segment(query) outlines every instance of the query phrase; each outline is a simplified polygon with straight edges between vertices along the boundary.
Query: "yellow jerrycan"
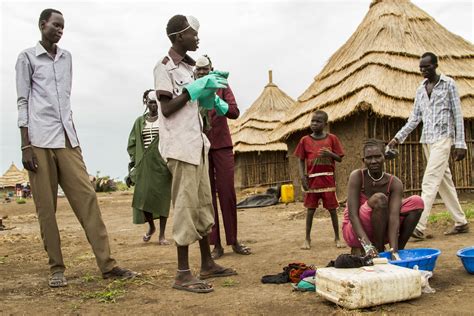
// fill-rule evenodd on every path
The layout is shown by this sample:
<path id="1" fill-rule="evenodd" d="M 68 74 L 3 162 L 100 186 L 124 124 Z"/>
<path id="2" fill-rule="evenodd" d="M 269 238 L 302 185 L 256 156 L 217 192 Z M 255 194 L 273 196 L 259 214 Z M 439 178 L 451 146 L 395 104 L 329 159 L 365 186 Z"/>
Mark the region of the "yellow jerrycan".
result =
<path id="1" fill-rule="evenodd" d="M 287 203 L 294 202 L 294 189 L 293 184 L 285 184 L 281 186 L 281 202 L 283 203 Z"/>

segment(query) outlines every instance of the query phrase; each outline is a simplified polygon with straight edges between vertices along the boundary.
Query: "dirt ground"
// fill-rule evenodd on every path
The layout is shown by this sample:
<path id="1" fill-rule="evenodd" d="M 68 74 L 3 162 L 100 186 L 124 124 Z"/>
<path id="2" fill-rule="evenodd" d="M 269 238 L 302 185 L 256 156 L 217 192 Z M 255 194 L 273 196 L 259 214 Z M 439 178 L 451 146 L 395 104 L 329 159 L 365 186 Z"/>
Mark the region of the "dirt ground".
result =
<path id="1" fill-rule="evenodd" d="M 84 234 L 65 197 L 59 199 L 57 216 L 62 236 L 62 248 L 67 267 L 68 287 L 59 289 L 50 289 L 47 285 L 48 269 L 47 258 L 40 239 L 39 229 L 32 200 L 22 205 L 14 203 L 0 204 L 0 215 L 8 216 L 4 223 L 10 230 L 0 231 L 0 314 L 163 314 L 170 315 L 191 314 L 195 315 L 236 314 L 276 315 L 341 314 L 353 313 L 326 301 L 313 292 L 293 292 L 290 284 L 276 285 L 261 284 L 260 279 L 262 275 L 279 273 L 290 262 L 298 261 L 323 267 L 340 253 L 348 252 L 350 248 L 336 249 L 333 243 L 333 235 L 328 214 L 318 211 L 313 226 L 313 248 L 309 251 L 299 249 L 304 237 L 304 211 L 301 203 L 281 204 L 276 206 L 239 211 L 239 238 L 250 247 L 255 254 L 243 256 L 232 253 L 231 248 L 226 246 L 226 254 L 217 262 L 223 265 L 237 268 L 239 276 L 212 280 L 216 291 L 210 294 L 196 294 L 173 290 L 171 286 L 176 267 L 176 251 L 174 246 L 158 246 L 156 233 L 148 244 L 141 241 L 146 226 L 132 225 L 130 205 L 132 196 L 127 192 L 111 194 L 100 194 L 99 199 L 103 216 L 107 226 L 114 256 L 121 265 L 143 273 L 142 277 L 132 281 L 120 282 L 101 279 L 93 256 Z M 438 260 L 434 277 L 429 284 L 437 291 L 433 294 L 423 294 L 419 299 L 355 311 L 360 313 L 433 314 L 468 314 L 474 312 L 474 277 L 466 272 L 456 254 L 457 249 L 474 244 L 474 232 L 452 237 L 445 237 L 442 233 L 451 223 L 431 225 L 434 238 L 426 241 L 408 244 L 407 248 L 422 247 L 433 247 L 441 249 L 442 253 Z M 199 272 L 199 252 L 197 243 L 190 247 L 190 259 L 193 270 Z M 463 209 L 474 209 L 474 195 L 463 199 Z M 171 238 L 172 216 L 168 225 L 167 238 Z M 436 205 L 435 213 L 443 210 L 444 205 Z"/>

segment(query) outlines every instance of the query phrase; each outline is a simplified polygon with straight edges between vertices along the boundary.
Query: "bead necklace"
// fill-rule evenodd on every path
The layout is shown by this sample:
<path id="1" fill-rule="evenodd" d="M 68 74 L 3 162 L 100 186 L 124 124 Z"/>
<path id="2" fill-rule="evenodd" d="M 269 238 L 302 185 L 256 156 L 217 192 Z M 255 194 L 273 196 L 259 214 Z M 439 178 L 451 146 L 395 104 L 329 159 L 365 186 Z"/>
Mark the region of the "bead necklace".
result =
<path id="1" fill-rule="evenodd" d="M 157 117 L 158 119 L 158 114 L 154 116 L 152 116 L 148 114 L 146 119 L 148 120 L 146 121 L 152 122 L 156 121 Z"/>
<path id="2" fill-rule="evenodd" d="M 367 169 L 368 173 L 368 175 L 373 181 L 372 186 L 375 186 L 377 182 L 378 182 L 384 177 L 385 173 L 386 172 L 382 172 L 382 175 L 377 179 L 376 179 L 370 174 L 370 170 Z"/>

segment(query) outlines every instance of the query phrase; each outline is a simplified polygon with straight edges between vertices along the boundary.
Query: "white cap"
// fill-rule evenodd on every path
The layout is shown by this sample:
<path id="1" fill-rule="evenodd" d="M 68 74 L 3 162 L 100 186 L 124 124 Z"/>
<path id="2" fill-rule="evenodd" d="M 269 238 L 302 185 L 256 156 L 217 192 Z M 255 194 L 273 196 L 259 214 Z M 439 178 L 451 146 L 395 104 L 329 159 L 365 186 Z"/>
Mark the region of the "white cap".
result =
<path id="1" fill-rule="evenodd" d="M 167 34 L 169 36 L 178 34 L 183 32 L 190 28 L 194 29 L 197 33 L 199 30 L 200 25 L 198 19 L 193 16 L 186 16 L 186 19 L 188 23 L 188 26 L 183 29 L 179 31 Z"/>
<path id="2" fill-rule="evenodd" d="M 154 91 L 150 91 L 147 96 L 147 99 L 151 101 L 157 101 L 156 91 L 152 90 Z"/>
<path id="3" fill-rule="evenodd" d="M 210 63 L 210 61 L 208 57 L 204 56 L 199 56 L 201 57 L 197 58 L 196 63 L 196 67 L 205 67 L 209 65 Z"/>
<path id="4" fill-rule="evenodd" d="M 199 29 L 200 25 L 198 19 L 193 16 L 189 16 L 191 15 L 187 16 L 186 17 L 188 23 L 195 31 L 199 31 Z"/>

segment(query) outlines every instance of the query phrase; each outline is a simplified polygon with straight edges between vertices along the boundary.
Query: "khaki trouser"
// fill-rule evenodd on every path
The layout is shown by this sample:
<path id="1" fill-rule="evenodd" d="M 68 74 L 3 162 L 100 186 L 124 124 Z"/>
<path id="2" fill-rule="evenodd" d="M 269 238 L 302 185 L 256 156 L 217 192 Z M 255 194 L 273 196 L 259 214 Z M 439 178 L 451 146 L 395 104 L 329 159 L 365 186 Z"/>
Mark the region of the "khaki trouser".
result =
<path id="1" fill-rule="evenodd" d="M 111 257 L 107 231 L 101 216 L 95 191 L 90 181 L 79 146 L 73 149 L 67 140 L 67 148 L 57 149 L 51 149 L 32 147 L 38 161 L 38 168 L 36 172 L 29 172 L 29 177 L 45 250 L 47 251 L 51 273 L 60 272 L 65 270 L 61 248 L 59 231 L 55 214 L 57 206 L 58 183 L 63 190 L 75 214 L 83 228 L 95 255 L 97 263 L 102 273 L 110 271 L 116 264 L 115 260 Z"/>
<path id="2" fill-rule="evenodd" d="M 203 155 L 201 162 L 198 166 L 174 159 L 168 159 L 167 165 L 172 175 L 172 186 L 171 191 L 174 214 L 173 219 L 173 239 L 178 246 L 186 246 L 191 244 L 209 234 L 214 223 L 214 215 L 208 169 L 208 160 L 207 155 Z"/>
<path id="3" fill-rule="evenodd" d="M 421 231 L 426 230 L 427 221 L 431 211 L 432 206 L 438 192 L 447 208 L 452 216 L 456 226 L 459 226 L 467 223 L 465 215 L 460 205 L 455 187 L 452 178 L 449 166 L 449 159 L 452 142 L 451 138 L 445 138 L 433 144 L 423 144 L 423 148 L 427 163 L 422 183 L 422 192 L 421 196 L 424 202 L 425 207 L 417 227 Z"/>

